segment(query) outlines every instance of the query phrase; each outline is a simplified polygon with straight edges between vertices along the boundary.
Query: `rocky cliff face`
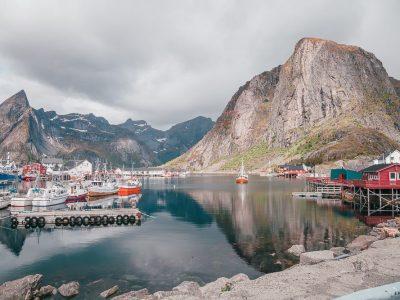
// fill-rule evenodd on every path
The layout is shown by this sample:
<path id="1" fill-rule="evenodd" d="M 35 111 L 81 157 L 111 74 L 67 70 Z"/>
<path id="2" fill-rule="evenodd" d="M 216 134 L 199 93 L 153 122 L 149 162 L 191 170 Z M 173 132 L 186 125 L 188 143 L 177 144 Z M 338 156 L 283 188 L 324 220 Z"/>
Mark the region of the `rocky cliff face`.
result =
<path id="1" fill-rule="evenodd" d="M 400 139 L 399 127 L 400 115 L 400 103 L 395 87 L 398 89 L 395 80 L 389 78 L 381 62 L 372 54 L 358 47 L 338 44 L 332 41 L 305 37 L 296 44 L 293 54 L 283 65 L 256 76 L 239 89 L 229 103 L 211 131 L 192 149 L 173 163 L 188 166 L 197 169 L 210 167 L 227 169 L 236 168 L 240 159 L 244 158 L 250 168 L 258 168 L 267 165 L 269 161 L 278 162 L 294 160 L 317 163 L 362 155 L 373 155 L 398 146 Z"/>
<path id="2" fill-rule="evenodd" d="M 13 159 L 24 162 L 39 159 L 43 154 L 68 158 L 78 157 L 92 160 L 103 159 L 118 165 L 131 165 L 132 161 L 137 166 L 157 165 L 165 161 L 160 153 L 169 153 L 171 159 L 183 153 L 183 149 L 189 148 L 202 138 L 207 131 L 212 127 L 213 123 L 209 118 L 199 124 L 189 121 L 188 126 L 194 137 L 186 142 L 169 139 L 169 131 L 166 132 L 151 128 L 145 121 L 134 121 L 130 120 L 120 125 L 112 125 L 106 119 L 89 114 L 81 114 L 73 113 L 65 115 L 59 115 L 53 111 L 36 110 L 30 107 L 25 91 L 21 91 L 4 101 L 0 106 L 0 156 L 4 156 L 6 152 L 10 152 Z M 178 134 L 185 135 L 187 130 L 181 129 Z M 205 132 L 204 126 L 208 128 Z"/>

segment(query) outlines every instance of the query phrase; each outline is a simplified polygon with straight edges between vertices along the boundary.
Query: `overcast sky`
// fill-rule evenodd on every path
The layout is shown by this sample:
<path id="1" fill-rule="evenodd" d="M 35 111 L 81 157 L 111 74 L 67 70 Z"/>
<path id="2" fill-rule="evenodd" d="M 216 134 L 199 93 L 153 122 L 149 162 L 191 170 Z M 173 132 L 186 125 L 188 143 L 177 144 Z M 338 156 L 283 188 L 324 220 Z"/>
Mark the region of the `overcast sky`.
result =
<path id="1" fill-rule="evenodd" d="M 207 116 L 216 119 L 238 87 L 255 75 L 285 62 L 293 50 L 295 44 L 301 37 L 319 37 L 360 46 L 376 55 L 383 63 L 390 76 L 400 78 L 399 48 L 400 44 L 400 0 L 323 1 L 310 0 L 304 1 L 227 1 L 221 0 L 173 1 L 169 0 L 117 1 L 32 1 L 0 0 L 0 99 L 4 100 L 21 89 L 25 90 L 32 106 L 62 113 L 76 112 L 87 113 L 91 112 L 106 117 L 111 123 L 120 123 L 129 118 L 146 120 L 155 127 L 163 128 L 199 115 Z"/>

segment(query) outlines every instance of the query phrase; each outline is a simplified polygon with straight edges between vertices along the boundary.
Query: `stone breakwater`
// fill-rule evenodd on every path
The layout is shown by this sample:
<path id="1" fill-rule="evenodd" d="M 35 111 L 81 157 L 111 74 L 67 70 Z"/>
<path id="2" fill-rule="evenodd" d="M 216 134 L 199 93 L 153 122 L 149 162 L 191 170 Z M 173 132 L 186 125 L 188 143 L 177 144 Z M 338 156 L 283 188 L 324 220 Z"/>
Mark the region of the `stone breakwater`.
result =
<path id="1" fill-rule="evenodd" d="M 319 299 L 330 299 L 351 293 L 355 291 L 400 281 L 400 272 L 398 268 L 400 264 L 400 236 L 400 217 L 380 224 L 373 228 L 368 235 L 359 236 L 345 247 L 336 247 L 329 250 L 305 252 L 304 248 L 298 245 L 289 249 L 292 254 L 300 257 L 300 264 L 283 271 L 264 275 L 254 280 L 250 280 L 245 274 L 239 274 L 229 278 L 220 278 L 201 287 L 196 282 L 186 281 L 169 291 L 159 291 L 155 293 L 151 293 L 146 289 L 134 291 L 117 295 L 119 291 L 118 286 L 114 286 L 100 294 L 99 297 L 110 298 L 117 300 L 140 299 L 156 300 L 161 299 L 177 300 L 182 299 L 300 299 L 308 298 Z M 0 299 L 39 299 L 54 295 L 58 293 L 65 297 L 71 297 L 79 293 L 79 283 L 73 282 L 62 285 L 57 289 L 49 285 L 41 286 L 42 275 L 36 274 L 12 281 L 0 285 Z"/>

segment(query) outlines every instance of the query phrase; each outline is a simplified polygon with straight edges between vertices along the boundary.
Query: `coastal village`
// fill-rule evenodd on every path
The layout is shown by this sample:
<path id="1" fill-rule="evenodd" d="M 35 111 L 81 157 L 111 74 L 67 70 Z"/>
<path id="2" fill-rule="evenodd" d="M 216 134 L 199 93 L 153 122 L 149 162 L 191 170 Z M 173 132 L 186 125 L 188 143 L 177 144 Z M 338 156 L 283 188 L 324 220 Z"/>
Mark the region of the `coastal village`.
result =
<path id="1" fill-rule="evenodd" d="M 200 1 L 31 1 L 0 0 L 0 221 L 0 300 L 112 299 L 117 300 L 201 300 L 205 299 L 260 300 L 318 299 L 351 300 L 400 299 L 400 65 L 398 61 L 400 1 L 287 1 Z"/>

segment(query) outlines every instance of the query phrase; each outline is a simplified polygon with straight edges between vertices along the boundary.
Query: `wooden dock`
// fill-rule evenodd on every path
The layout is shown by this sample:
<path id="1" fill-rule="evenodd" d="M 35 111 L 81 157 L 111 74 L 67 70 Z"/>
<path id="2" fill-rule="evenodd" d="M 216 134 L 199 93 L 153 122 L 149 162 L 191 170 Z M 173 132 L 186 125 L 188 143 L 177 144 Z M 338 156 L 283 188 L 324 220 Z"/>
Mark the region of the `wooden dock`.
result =
<path id="1" fill-rule="evenodd" d="M 48 210 L 37 212 L 31 211 L 11 212 L 11 223 L 13 227 L 22 226 L 26 228 L 34 228 L 38 227 L 41 228 L 47 225 L 55 225 L 56 227 L 65 226 L 97 226 L 120 225 L 131 225 L 135 224 L 140 225 L 142 214 L 137 208 L 119 208 L 117 209 L 103 209 L 81 210 Z"/>

